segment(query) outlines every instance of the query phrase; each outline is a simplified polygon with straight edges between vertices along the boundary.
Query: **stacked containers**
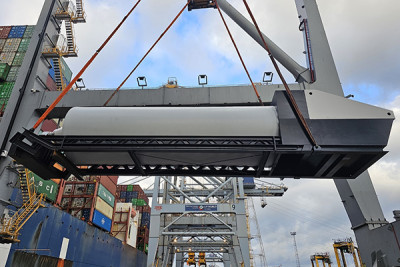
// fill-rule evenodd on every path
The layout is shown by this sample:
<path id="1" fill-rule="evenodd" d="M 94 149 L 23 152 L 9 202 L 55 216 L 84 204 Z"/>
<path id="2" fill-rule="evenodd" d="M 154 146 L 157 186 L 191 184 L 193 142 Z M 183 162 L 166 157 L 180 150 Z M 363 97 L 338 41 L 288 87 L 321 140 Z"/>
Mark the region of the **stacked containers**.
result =
<path id="1" fill-rule="evenodd" d="M 61 71 L 63 80 L 65 85 L 67 86 L 70 82 L 73 74 L 71 70 L 63 58 L 61 58 L 60 63 Z M 54 65 L 54 60 L 52 59 L 50 59 L 51 68 L 49 69 L 49 73 L 46 84 L 49 89 L 53 91 L 54 86 L 56 87 L 56 91 L 57 90 L 55 74 Z M 51 81 L 50 79 L 49 77 L 51 77 Z"/>
<path id="2" fill-rule="evenodd" d="M 104 230 L 111 231 L 112 222 L 114 213 L 117 177 L 113 176 L 88 176 L 82 181 L 78 181 L 77 179 L 73 178 L 66 181 L 62 191 L 61 189 L 57 198 L 57 204 L 64 210 L 81 219 L 94 224 Z"/>
<path id="3" fill-rule="evenodd" d="M 136 246 L 139 250 L 146 251 L 148 246 L 149 235 L 150 219 L 150 213 L 151 209 L 149 205 L 149 201 L 147 197 L 142 189 L 139 185 L 117 185 L 117 194 L 118 202 L 125 203 L 132 203 L 133 207 L 137 212 L 139 216 L 138 221 L 139 225 L 138 229 Z"/>
<path id="4" fill-rule="evenodd" d="M 6 107 L 19 71 L 20 67 L 22 64 L 32 36 L 33 34 L 34 26 L 0 26 L 0 117 L 2 116 Z"/>

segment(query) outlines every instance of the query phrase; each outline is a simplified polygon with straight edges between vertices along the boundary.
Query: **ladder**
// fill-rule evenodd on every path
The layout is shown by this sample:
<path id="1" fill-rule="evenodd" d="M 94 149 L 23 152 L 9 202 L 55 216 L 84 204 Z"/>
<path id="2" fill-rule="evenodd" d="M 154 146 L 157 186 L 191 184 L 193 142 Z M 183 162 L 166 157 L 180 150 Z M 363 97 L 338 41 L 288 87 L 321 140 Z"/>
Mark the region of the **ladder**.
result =
<path id="1" fill-rule="evenodd" d="M 75 43 L 74 33 L 73 30 L 72 17 L 69 19 L 64 20 L 65 24 L 67 41 L 67 49 L 65 53 L 62 55 L 65 57 L 77 57 L 77 49 Z"/>
<path id="2" fill-rule="evenodd" d="M 76 13 L 72 20 L 75 23 L 85 23 L 86 21 L 86 13 L 84 12 L 83 5 L 83 1 L 81 0 L 76 0 Z"/>
<path id="3" fill-rule="evenodd" d="M 58 90 L 60 91 L 64 89 L 66 85 L 65 85 L 63 77 L 62 69 L 61 64 L 61 56 L 57 56 L 52 58 L 53 62 L 53 66 L 55 75 L 55 82 Z"/>
<path id="4" fill-rule="evenodd" d="M 31 181 L 29 177 L 30 171 L 25 169 L 21 165 L 17 165 L 16 169 L 19 175 L 22 196 L 23 200 L 23 204 L 14 215 L 10 218 L 4 220 L 2 227 L 0 231 L 0 243 L 10 243 L 19 242 L 18 238 L 19 232 L 23 226 L 39 208 L 44 206 L 43 203 L 45 196 L 44 194 L 36 194 L 33 180 Z"/>

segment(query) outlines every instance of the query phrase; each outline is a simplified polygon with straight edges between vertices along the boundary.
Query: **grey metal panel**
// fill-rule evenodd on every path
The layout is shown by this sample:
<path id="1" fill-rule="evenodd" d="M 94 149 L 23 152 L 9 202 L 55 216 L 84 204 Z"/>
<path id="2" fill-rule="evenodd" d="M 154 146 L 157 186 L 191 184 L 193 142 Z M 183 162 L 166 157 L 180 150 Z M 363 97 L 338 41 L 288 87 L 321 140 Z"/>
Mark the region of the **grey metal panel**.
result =
<path id="1" fill-rule="evenodd" d="M 142 90 L 136 89 L 119 91 L 108 106 L 112 107 L 133 106 L 199 106 L 203 105 L 207 106 L 212 105 L 259 105 L 257 98 L 255 96 L 252 86 L 248 85 L 240 86 L 206 87 L 161 88 L 157 89 L 146 89 Z M 101 107 L 112 93 L 111 89 L 108 90 L 94 90 L 72 91 L 65 96 L 53 111 L 49 114 L 48 118 L 63 118 L 71 107 Z M 283 85 L 257 85 L 259 92 L 264 103 L 268 104 L 272 102 L 273 95 L 276 90 L 284 90 Z M 49 105 L 57 98 L 59 92 L 46 91 L 37 94 L 41 97 L 40 105 L 37 105 L 37 110 L 40 114 L 44 112 Z M 305 88 L 297 83 L 289 85 L 292 90 L 302 90 Z"/>

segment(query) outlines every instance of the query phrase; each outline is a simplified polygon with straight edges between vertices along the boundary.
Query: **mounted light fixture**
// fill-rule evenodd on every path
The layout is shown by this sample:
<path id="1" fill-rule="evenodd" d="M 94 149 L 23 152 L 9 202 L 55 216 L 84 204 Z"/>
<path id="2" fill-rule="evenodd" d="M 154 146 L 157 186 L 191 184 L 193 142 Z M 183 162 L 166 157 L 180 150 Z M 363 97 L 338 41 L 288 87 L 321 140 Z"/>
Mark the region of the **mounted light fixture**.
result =
<path id="1" fill-rule="evenodd" d="M 143 88 L 142 89 L 147 86 L 147 81 L 145 76 L 139 76 L 137 79 L 138 86 Z"/>
<path id="2" fill-rule="evenodd" d="M 208 84 L 208 79 L 207 75 L 203 74 L 201 75 L 199 75 L 198 78 L 198 84 L 203 86 Z"/>
<path id="3" fill-rule="evenodd" d="M 76 84 L 75 82 L 76 87 L 80 90 L 86 87 L 84 82 L 83 79 L 84 78 L 79 78 L 78 80 L 77 78 Z"/>
<path id="4" fill-rule="evenodd" d="M 267 83 L 272 82 L 273 77 L 273 73 L 271 72 L 264 72 L 263 78 L 263 82 L 269 84 Z"/>

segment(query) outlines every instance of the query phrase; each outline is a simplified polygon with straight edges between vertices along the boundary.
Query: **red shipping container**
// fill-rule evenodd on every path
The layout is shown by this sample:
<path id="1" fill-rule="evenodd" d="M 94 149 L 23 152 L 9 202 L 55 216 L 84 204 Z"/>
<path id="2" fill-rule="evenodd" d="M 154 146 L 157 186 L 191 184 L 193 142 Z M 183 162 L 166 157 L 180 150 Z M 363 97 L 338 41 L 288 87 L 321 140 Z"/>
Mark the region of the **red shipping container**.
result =
<path id="1" fill-rule="evenodd" d="M 108 176 L 110 180 L 114 182 L 114 184 L 117 184 L 119 176 Z"/>
<path id="2" fill-rule="evenodd" d="M 42 125 L 41 130 L 44 132 L 51 132 L 55 130 L 56 128 L 57 130 L 57 125 L 55 121 L 53 120 L 45 120 Z"/>
<path id="3" fill-rule="evenodd" d="M 0 38 L 3 39 L 7 39 L 12 27 L 10 26 L 0 26 Z"/>
<path id="4" fill-rule="evenodd" d="M 100 178 L 99 180 L 102 185 L 113 195 L 116 195 L 117 189 L 117 185 L 107 176 L 100 176 Z"/>
<path id="5" fill-rule="evenodd" d="M 51 91 L 57 91 L 57 86 L 55 82 L 51 77 L 49 74 L 46 80 L 46 84 L 47 88 Z"/>
<path id="6" fill-rule="evenodd" d="M 121 185 L 121 190 L 119 191 L 127 191 L 127 185 Z"/>

